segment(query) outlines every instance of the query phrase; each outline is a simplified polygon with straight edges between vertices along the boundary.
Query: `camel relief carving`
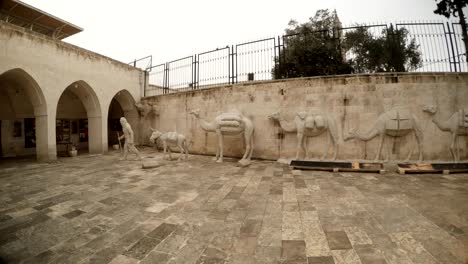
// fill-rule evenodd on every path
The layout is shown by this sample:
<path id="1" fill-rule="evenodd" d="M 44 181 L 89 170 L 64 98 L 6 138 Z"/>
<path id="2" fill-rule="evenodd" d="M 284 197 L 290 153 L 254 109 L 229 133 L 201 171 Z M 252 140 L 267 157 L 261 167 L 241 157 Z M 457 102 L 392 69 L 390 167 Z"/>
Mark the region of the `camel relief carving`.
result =
<path id="1" fill-rule="evenodd" d="M 293 121 L 289 122 L 282 118 L 279 112 L 274 113 L 268 116 L 271 120 L 279 123 L 280 127 L 286 132 L 291 133 L 297 132 L 297 142 L 296 155 L 295 159 L 298 160 L 301 149 L 305 154 L 305 158 L 308 159 L 308 153 L 306 141 L 308 137 L 314 137 L 320 135 L 328 130 L 330 136 L 328 141 L 326 150 L 321 159 L 325 158 L 329 150 L 331 141 L 333 148 L 332 160 L 336 160 L 338 149 L 338 143 L 340 139 L 340 135 L 334 118 L 328 115 L 322 113 L 318 114 L 302 111 L 297 113 Z"/>
<path id="2" fill-rule="evenodd" d="M 207 132 L 215 132 L 217 136 L 218 142 L 215 159 L 218 163 L 223 161 L 223 135 L 236 135 L 243 134 L 244 138 L 245 146 L 246 150 L 242 158 L 239 162 L 241 165 L 246 166 L 250 164 L 250 160 L 253 152 L 253 137 L 254 129 L 253 122 L 238 111 L 234 111 L 220 114 L 211 122 L 208 122 L 201 118 L 200 117 L 199 110 L 195 110 L 190 112 L 195 118 L 199 119 L 200 125 L 203 130 Z"/>
<path id="3" fill-rule="evenodd" d="M 440 130 L 450 132 L 451 134 L 451 143 L 449 149 L 453 159 L 456 162 L 460 160 L 459 140 L 459 136 L 463 136 L 468 135 L 468 108 L 461 109 L 451 115 L 451 117 L 447 120 L 441 120 L 439 115 L 437 114 L 438 110 L 436 106 L 424 106 L 422 111 L 429 113 L 432 117 L 432 121 Z"/>
<path id="4" fill-rule="evenodd" d="M 422 144 L 423 140 L 423 135 L 415 117 L 407 111 L 404 110 L 392 109 L 380 115 L 370 130 L 363 134 L 355 131 L 352 132 L 343 139 L 346 141 L 357 138 L 363 141 L 369 141 L 379 135 L 379 143 L 377 153 L 375 160 L 380 160 L 381 152 L 385 137 L 388 136 L 395 138 L 402 137 L 412 132 L 414 132 L 418 147 L 419 155 L 418 161 L 423 161 L 423 148 Z M 412 147 L 405 161 L 409 160 L 413 152 L 413 148 Z M 388 159 L 388 155 L 386 159 Z"/>
<path id="5" fill-rule="evenodd" d="M 141 101 L 143 102 L 135 103 L 135 106 L 141 118 L 142 116 L 143 118 L 147 116 L 151 113 L 157 116 L 158 114 L 159 116 L 158 110 L 156 105 L 150 104 L 146 101 Z"/>
<path id="6" fill-rule="evenodd" d="M 185 136 L 176 132 L 169 132 L 163 133 L 155 129 L 151 128 L 152 132 L 152 134 L 150 138 L 150 142 L 154 144 L 158 138 L 163 142 L 163 154 L 165 159 L 167 153 L 168 151 L 169 160 L 172 160 L 171 154 L 171 150 L 170 146 L 177 146 L 180 150 L 181 154 L 178 160 L 181 160 L 184 153 L 185 153 L 185 159 L 189 158 L 188 157 L 188 146 L 187 141 Z"/>

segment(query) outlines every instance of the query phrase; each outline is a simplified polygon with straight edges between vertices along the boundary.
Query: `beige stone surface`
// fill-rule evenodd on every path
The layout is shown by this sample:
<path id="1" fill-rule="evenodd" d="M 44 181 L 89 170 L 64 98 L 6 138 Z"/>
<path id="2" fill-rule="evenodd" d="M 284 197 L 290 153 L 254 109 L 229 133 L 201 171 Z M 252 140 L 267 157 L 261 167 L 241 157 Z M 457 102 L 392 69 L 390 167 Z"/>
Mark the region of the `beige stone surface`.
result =
<path id="1" fill-rule="evenodd" d="M 234 107 L 251 116 L 255 128 L 253 157 L 276 160 L 294 158 L 296 150 L 297 138 L 296 133 L 282 133 L 279 126 L 267 117 L 279 111 L 286 120 L 292 121 L 297 113 L 301 111 L 326 113 L 336 119 L 340 130 L 345 134 L 353 130 L 362 131 L 369 131 L 380 115 L 393 109 L 401 109 L 412 114 L 423 131 L 424 160 L 451 160 L 449 148 L 451 142 L 450 133 L 441 131 L 431 120 L 431 116 L 423 111 L 425 105 L 434 105 L 437 97 L 440 117 L 448 119 L 452 114 L 468 105 L 468 73 L 390 73 L 384 74 L 319 77 L 275 81 L 253 82 L 145 98 L 149 102 L 158 106 L 160 116 L 151 121 L 158 124 L 158 129 L 168 131 L 178 131 L 192 138 L 191 152 L 214 155 L 216 148 L 216 136 L 199 129 L 197 120 L 190 116 L 189 112 L 194 109 L 200 109 L 200 115 L 211 120 L 218 114 Z M 382 159 L 397 160 L 404 160 L 410 151 L 414 150 L 410 160 L 418 160 L 417 144 L 413 133 L 395 139 L 386 135 L 383 146 Z M 366 142 L 358 140 L 339 142 L 337 160 L 353 160 L 372 159 L 376 156 L 379 141 L 378 137 Z M 309 138 L 308 147 L 313 160 L 321 157 L 326 148 L 328 134 L 324 133 L 318 136 Z M 226 136 L 224 144 L 225 154 L 229 156 L 242 157 L 243 145 L 238 143 L 238 138 Z M 468 158 L 466 137 L 461 136 L 459 144 L 461 160 Z"/>
<path id="2" fill-rule="evenodd" d="M 117 98 L 133 127 L 138 127 L 138 115 L 133 105 L 140 98 L 143 93 L 145 78 L 142 71 L 125 64 L 73 45 L 13 26 L 2 21 L 0 21 L 0 99 L 0 115 L 2 120 L 11 120 L 36 117 L 37 159 L 42 160 L 56 160 L 56 118 L 62 117 L 67 111 L 66 106 L 59 107 L 58 103 L 65 90 L 69 90 L 79 98 L 87 113 L 89 129 L 89 152 L 94 153 L 102 153 L 107 151 L 108 147 L 107 117 L 112 98 Z M 12 146 L 15 155 L 33 154 L 21 149 L 16 149 Z M 6 98 L 18 98 L 11 101 L 12 108 L 8 108 L 9 104 L 2 102 Z M 13 141 L 7 138 L 2 138 L 2 146 Z M 84 110 L 81 108 L 74 111 L 74 116 Z M 5 95 L 6 89 L 14 94 Z"/>
<path id="3" fill-rule="evenodd" d="M 398 175 L 395 171 L 387 174 L 338 173 L 315 171 L 293 171 L 287 166 L 271 161 L 254 160 L 250 167 L 239 167 L 235 159 L 228 159 L 222 164 L 212 162 L 211 157 L 192 155 L 188 161 L 151 169 L 142 169 L 140 162 L 117 162 L 121 153 L 114 151 L 100 156 L 83 155 L 73 158 L 62 158 L 51 164 L 20 160 L 0 162 L 0 256 L 2 262 L 11 263 L 203 263 L 384 263 L 393 264 L 439 263 L 462 264 L 468 262 L 468 206 L 466 202 L 468 174 L 454 174 L 449 177 L 433 174 Z M 162 159 L 162 153 L 155 153 L 149 148 L 142 148 L 142 155 L 147 159 Z M 282 193 L 297 193 L 305 188 L 310 194 L 294 195 L 295 199 L 290 199 Z"/>

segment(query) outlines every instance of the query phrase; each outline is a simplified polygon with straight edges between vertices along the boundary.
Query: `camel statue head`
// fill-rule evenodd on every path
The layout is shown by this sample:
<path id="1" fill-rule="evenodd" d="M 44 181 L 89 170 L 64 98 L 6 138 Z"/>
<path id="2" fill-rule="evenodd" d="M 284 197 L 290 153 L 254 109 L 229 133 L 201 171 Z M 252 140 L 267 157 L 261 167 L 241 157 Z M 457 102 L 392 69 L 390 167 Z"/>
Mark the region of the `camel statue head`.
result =
<path id="1" fill-rule="evenodd" d="M 198 109 L 193 109 L 195 110 L 192 110 L 188 113 L 192 115 L 193 115 L 197 118 L 201 117 L 200 116 L 200 110 Z"/>
<path id="2" fill-rule="evenodd" d="M 358 129 L 354 128 L 352 129 L 345 135 L 343 135 L 343 141 L 347 141 L 353 139 L 357 136 L 357 130 Z"/>
<path id="3" fill-rule="evenodd" d="M 274 121 L 278 121 L 280 117 L 280 112 L 274 112 L 276 113 L 271 113 L 273 114 L 268 115 L 268 118 Z"/>
<path id="4" fill-rule="evenodd" d="M 155 129 L 151 128 L 152 132 L 151 136 L 150 137 L 150 141 L 153 145 L 156 141 L 162 134 L 161 132 Z"/>
<path id="5" fill-rule="evenodd" d="M 422 109 L 423 111 L 428 113 L 432 115 L 434 115 L 437 111 L 437 107 L 432 105 L 428 106 L 427 105 L 422 107 L 424 108 Z"/>

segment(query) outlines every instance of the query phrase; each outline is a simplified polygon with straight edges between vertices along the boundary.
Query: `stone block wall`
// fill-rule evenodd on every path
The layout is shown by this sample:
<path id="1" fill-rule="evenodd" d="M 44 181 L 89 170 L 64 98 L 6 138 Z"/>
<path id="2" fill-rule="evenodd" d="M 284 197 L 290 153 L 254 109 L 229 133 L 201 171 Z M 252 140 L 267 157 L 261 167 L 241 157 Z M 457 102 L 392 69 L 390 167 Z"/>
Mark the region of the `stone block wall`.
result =
<path id="1" fill-rule="evenodd" d="M 364 133 L 370 130 L 380 115 L 392 109 L 401 112 L 410 112 L 423 132 L 424 160 L 451 160 L 449 149 L 452 134 L 440 130 L 433 122 L 430 114 L 421 110 L 427 105 L 438 105 L 438 111 L 435 116 L 444 121 L 449 119 L 452 114 L 468 106 L 468 73 L 400 73 L 388 74 L 353 75 L 305 78 L 274 81 L 252 82 L 144 98 L 151 104 L 156 104 L 159 110 L 159 116 L 147 121 L 147 127 L 151 126 L 163 131 L 177 131 L 189 137 L 191 142 L 190 152 L 202 154 L 214 154 L 216 150 L 216 137 L 214 133 L 206 133 L 201 129 L 198 121 L 189 112 L 195 109 L 200 109 L 200 116 L 210 121 L 223 112 L 236 109 L 251 117 L 255 125 L 253 157 L 265 159 L 294 158 L 296 149 L 296 133 L 283 133 L 277 124 L 267 117 L 278 110 L 286 120 L 292 121 L 297 113 L 303 111 L 314 113 L 326 113 L 334 118 L 338 125 L 339 134 L 345 135 L 354 130 Z M 344 142 L 340 140 L 337 160 L 364 160 L 374 159 L 378 145 L 378 137 L 366 142 L 357 139 Z M 403 160 L 412 148 L 414 150 L 411 159 L 416 160 L 418 156 L 416 140 L 413 132 L 405 136 L 396 138 L 386 136 L 382 153 L 384 157 L 393 160 Z M 308 139 L 309 158 L 318 159 L 327 148 L 328 132 Z M 243 145 L 239 136 L 225 136 L 225 156 L 240 157 L 243 153 Z M 466 137 L 460 136 L 459 139 L 460 155 L 464 160 L 468 158 Z M 151 132 L 146 130 L 141 132 L 147 138 Z M 332 156 L 330 148 L 328 157 Z"/>

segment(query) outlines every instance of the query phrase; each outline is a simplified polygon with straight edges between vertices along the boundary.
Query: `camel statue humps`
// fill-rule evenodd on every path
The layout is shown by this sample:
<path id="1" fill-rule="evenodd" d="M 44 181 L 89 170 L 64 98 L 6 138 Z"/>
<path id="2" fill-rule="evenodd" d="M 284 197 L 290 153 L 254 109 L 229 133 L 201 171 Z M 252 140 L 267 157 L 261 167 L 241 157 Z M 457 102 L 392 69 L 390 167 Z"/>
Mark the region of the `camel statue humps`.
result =
<path id="1" fill-rule="evenodd" d="M 246 150 L 242 158 L 239 162 L 241 165 L 246 166 L 250 164 L 250 160 L 253 152 L 253 137 L 254 129 L 253 122 L 238 111 L 234 111 L 220 114 L 211 122 L 206 121 L 200 117 L 199 110 L 194 110 L 190 112 L 195 118 L 199 119 L 201 128 L 207 132 L 215 132 L 218 140 L 218 144 L 215 158 L 216 162 L 223 162 L 223 135 L 238 135 L 243 133 L 243 136 Z"/>
<path id="2" fill-rule="evenodd" d="M 172 160 L 170 146 L 177 146 L 180 150 L 181 154 L 179 158 L 180 161 L 182 158 L 182 156 L 185 152 L 185 159 L 189 158 L 188 157 L 188 146 L 187 141 L 185 136 L 176 132 L 169 132 L 163 133 L 155 129 L 151 128 L 152 132 L 152 134 L 150 138 L 150 142 L 154 144 L 158 138 L 163 142 L 163 154 L 165 159 L 167 153 L 167 151 L 169 156 L 169 160 Z"/>
<path id="3" fill-rule="evenodd" d="M 402 110 L 392 109 L 380 115 L 370 130 L 363 134 L 354 131 L 343 139 L 346 141 L 356 138 L 365 141 L 369 141 L 379 135 L 379 143 L 377 153 L 375 160 L 379 160 L 380 158 L 385 136 L 390 136 L 395 138 L 404 136 L 413 131 L 417 142 L 419 154 L 419 161 L 423 161 L 423 148 L 422 150 L 423 135 L 415 117 L 407 111 Z M 409 160 L 413 152 L 413 148 L 412 147 L 406 160 L 407 161 Z"/>
<path id="4" fill-rule="evenodd" d="M 307 137 L 314 137 L 328 131 L 330 136 L 328 141 L 326 150 L 321 159 L 325 158 L 330 147 L 330 141 L 332 142 L 333 150 L 332 160 L 335 160 L 338 152 L 338 145 L 340 134 L 334 118 L 328 115 L 322 113 L 318 114 L 304 112 L 298 112 L 292 122 L 288 122 L 283 118 L 281 116 L 279 112 L 274 113 L 268 116 L 272 120 L 279 123 L 280 127 L 286 132 L 291 133 L 297 132 L 297 142 L 296 155 L 295 159 L 298 160 L 301 149 L 305 154 L 306 159 L 308 159 L 308 154 L 306 141 Z"/>
<path id="5" fill-rule="evenodd" d="M 441 120 L 439 115 L 435 115 L 438 111 L 437 106 L 424 106 L 422 111 L 429 113 L 432 117 L 432 121 L 439 129 L 443 131 L 447 131 L 451 133 L 451 143 L 449 149 L 453 159 L 456 162 L 460 160 L 460 153 L 458 143 L 458 136 L 468 135 L 468 108 L 461 109 L 451 115 L 451 117 L 447 120 Z"/>

